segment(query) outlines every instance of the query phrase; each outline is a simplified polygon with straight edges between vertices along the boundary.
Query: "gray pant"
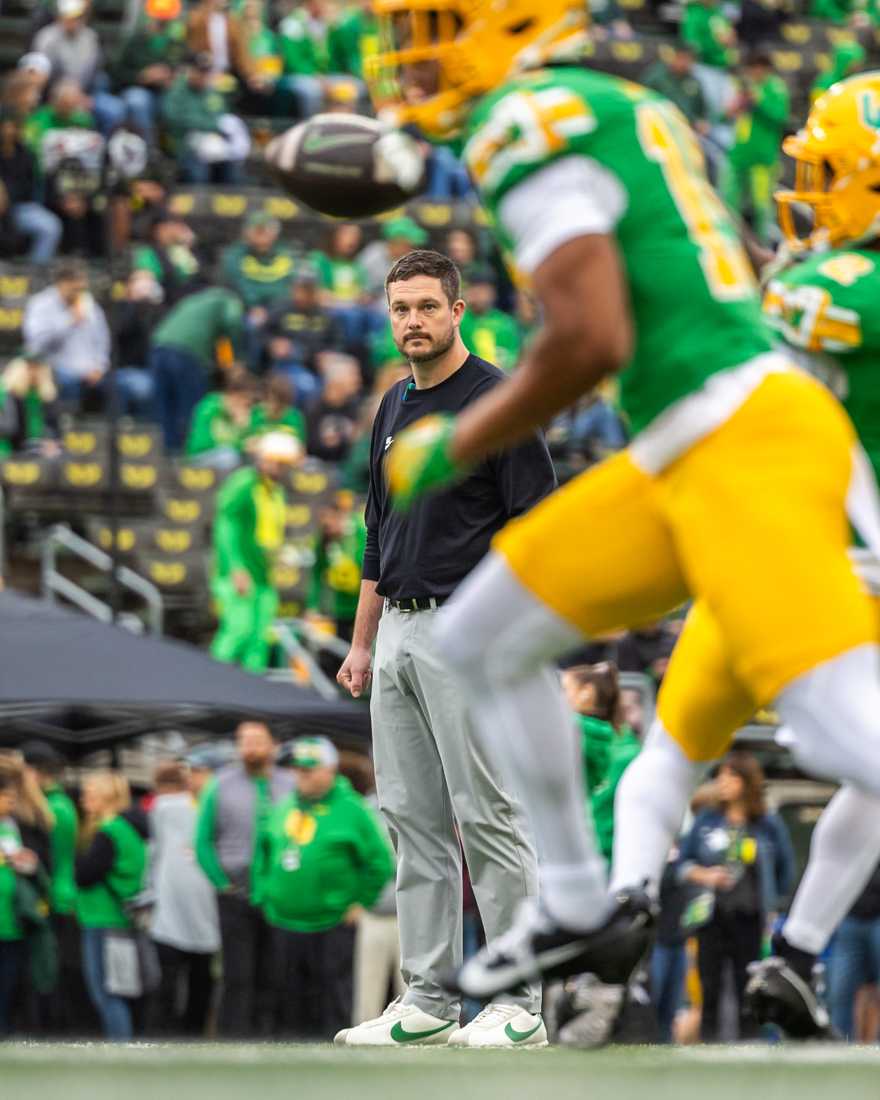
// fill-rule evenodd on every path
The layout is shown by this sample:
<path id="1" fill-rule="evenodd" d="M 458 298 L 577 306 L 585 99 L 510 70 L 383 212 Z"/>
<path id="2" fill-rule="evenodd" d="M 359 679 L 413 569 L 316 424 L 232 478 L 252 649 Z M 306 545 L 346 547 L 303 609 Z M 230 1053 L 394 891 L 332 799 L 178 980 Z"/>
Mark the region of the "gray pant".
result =
<path id="1" fill-rule="evenodd" d="M 440 987 L 440 980 L 462 963 L 462 869 L 457 827 L 486 934 L 490 941 L 509 928 L 520 901 L 537 893 L 537 870 L 531 832 L 521 808 L 499 783 L 500 764 L 487 760 L 485 746 L 479 744 L 453 680 L 434 654 L 431 638 L 436 612 L 407 612 L 386 609 L 380 622 L 375 653 L 371 709 L 378 802 L 398 851 L 397 900 L 401 945 L 401 970 L 408 989 L 404 1000 L 439 1018 L 458 1019 L 460 1002 Z M 535 1012 L 540 1010 L 540 985 L 533 985 L 505 998 Z"/>

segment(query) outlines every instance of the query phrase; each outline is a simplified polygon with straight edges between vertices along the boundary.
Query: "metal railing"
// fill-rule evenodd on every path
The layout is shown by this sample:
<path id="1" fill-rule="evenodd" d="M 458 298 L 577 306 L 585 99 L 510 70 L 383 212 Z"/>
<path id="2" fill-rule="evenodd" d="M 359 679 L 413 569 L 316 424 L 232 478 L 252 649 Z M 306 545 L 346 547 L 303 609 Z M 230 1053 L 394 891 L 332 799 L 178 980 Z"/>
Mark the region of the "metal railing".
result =
<path id="1" fill-rule="evenodd" d="M 101 600 L 60 572 L 57 567 L 59 550 L 66 550 L 101 572 L 110 575 L 114 566 L 113 558 L 101 549 L 77 535 L 65 524 L 57 524 L 48 531 L 43 541 L 41 557 L 41 586 L 43 595 L 53 601 L 60 596 L 102 622 L 110 623 L 114 621 L 113 611 L 109 604 Z M 119 566 L 116 574 L 119 585 L 143 599 L 146 605 L 147 621 L 150 632 L 158 637 L 162 635 L 164 608 L 160 590 L 153 584 L 126 566 Z M 119 620 L 121 626 L 137 631 L 132 616 L 121 616 Z"/>
<path id="2" fill-rule="evenodd" d="M 318 630 L 306 620 L 301 618 L 277 619 L 274 628 L 277 639 L 289 660 L 300 661 L 308 676 L 308 682 L 324 699 L 339 700 L 340 691 L 336 684 L 322 669 L 314 653 L 324 649 L 344 659 L 349 649 L 348 644 L 333 635 L 328 635 Z M 277 670 L 284 674 L 272 678 L 283 679 L 289 678 L 288 670 Z"/>

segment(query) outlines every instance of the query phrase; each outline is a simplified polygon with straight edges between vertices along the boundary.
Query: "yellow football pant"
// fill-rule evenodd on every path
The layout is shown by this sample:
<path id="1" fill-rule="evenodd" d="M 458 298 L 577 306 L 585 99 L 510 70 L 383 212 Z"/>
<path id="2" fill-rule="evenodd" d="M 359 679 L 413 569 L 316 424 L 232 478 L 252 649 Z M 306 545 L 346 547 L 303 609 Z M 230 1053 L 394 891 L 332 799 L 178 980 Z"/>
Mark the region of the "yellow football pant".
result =
<path id="1" fill-rule="evenodd" d="M 844 411 L 819 383 L 795 371 L 768 376 L 731 418 L 657 475 L 645 474 L 625 451 L 585 473 L 497 535 L 494 546 L 520 581 L 535 596 L 589 637 L 654 621 L 690 597 L 702 600 L 720 632 L 728 673 L 750 697 L 749 712 L 740 718 L 740 702 L 720 684 L 717 703 L 728 721 L 744 721 L 756 707 L 772 701 L 784 686 L 820 663 L 878 638 L 874 610 L 847 557 L 849 530 L 845 506 L 857 440 Z"/>

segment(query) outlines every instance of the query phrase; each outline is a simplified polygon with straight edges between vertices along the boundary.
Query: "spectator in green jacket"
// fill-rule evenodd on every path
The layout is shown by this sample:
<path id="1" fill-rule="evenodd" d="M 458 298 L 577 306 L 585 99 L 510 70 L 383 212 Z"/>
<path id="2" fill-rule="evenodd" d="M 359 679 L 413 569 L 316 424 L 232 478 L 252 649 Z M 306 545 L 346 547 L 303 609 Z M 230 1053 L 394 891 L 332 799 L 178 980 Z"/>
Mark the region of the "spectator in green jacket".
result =
<path id="1" fill-rule="evenodd" d="M 228 247 L 223 253 L 222 274 L 224 282 L 237 293 L 244 303 L 246 311 L 245 323 L 248 367 L 253 370 L 258 368 L 262 359 L 264 335 L 271 308 L 288 295 L 296 267 L 296 261 L 292 251 L 279 243 L 281 224 L 276 218 L 264 212 L 255 212 L 248 217 L 245 223 L 241 241 Z"/>
<path id="2" fill-rule="evenodd" d="M 123 40 L 117 52 L 111 71 L 116 87 L 122 88 L 121 97 L 126 105 L 130 121 L 146 140 L 152 143 L 155 139 L 155 122 L 161 96 L 168 90 L 174 79 L 175 72 L 184 60 L 186 53 L 186 23 L 181 17 L 181 0 L 146 0 L 142 14 L 137 24 Z"/>
<path id="3" fill-rule="evenodd" d="M 0 773 L 0 1039 L 5 1039 L 12 1030 L 12 1010 L 14 998 L 25 961 L 24 928 L 19 914 L 17 878 L 19 874 L 34 874 L 39 863 L 35 854 L 23 846 L 18 823 L 15 816 L 20 792 L 19 780 L 12 770 L 3 769 Z"/>
<path id="4" fill-rule="evenodd" d="M 132 262 L 132 271 L 148 271 L 161 288 L 164 304 L 168 307 L 173 306 L 183 297 L 207 286 L 193 231 L 182 217 L 163 209 L 154 216 L 149 231 L 149 243 L 135 247 Z"/>
<path id="5" fill-rule="evenodd" d="M 614 664 L 604 662 L 596 665 L 576 666 L 565 670 L 562 677 L 563 688 L 569 703 L 576 714 L 580 731 L 589 809 L 593 820 L 599 848 L 606 860 L 610 862 L 613 848 L 614 800 L 617 787 L 626 769 L 642 748 L 639 739 L 622 720 L 621 696 L 617 669 Z"/>
<path id="6" fill-rule="evenodd" d="M 71 79 L 64 79 L 56 82 L 49 97 L 49 101 L 30 114 L 25 121 L 23 134 L 25 142 L 36 156 L 38 164 L 42 167 L 43 163 L 42 151 L 44 138 L 53 131 L 64 129 L 73 129 L 96 130 L 96 121 L 86 107 L 87 99 L 78 83 Z"/>
<path id="7" fill-rule="evenodd" d="M 185 448 L 186 458 L 198 465 L 206 465 L 222 470 L 232 469 L 241 464 L 246 439 L 249 433 L 256 394 L 255 380 L 244 371 L 236 371 L 227 377 L 223 390 L 210 392 L 201 399 L 194 409 Z"/>
<path id="8" fill-rule="evenodd" d="M 157 417 L 162 428 L 166 448 L 175 452 L 182 446 L 193 410 L 207 390 L 213 370 L 220 362 L 229 367 L 243 347 L 243 308 L 240 298 L 225 288 L 211 288 L 185 297 L 165 316 L 152 335 L 149 363 L 153 378 Z"/>
<path id="9" fill-rule="evenodd" d="M 750 58 L 743 72 L 743 89 L 731 109 L 735 122 L 735 140 L 722 181 L 722 194 L 730 207 L 741 214 L 749 209 L 755 235 L 764 244 L 770 243 L 770 235 L 775 221 L 773 195 L 779 172 L 781 142 L 788 121 L 790 105 L 788 89 L 784 81 L 776 74 L 769 54 L 758 52 Z"/>
<path id="10" fill-rule="evenodd" d="M 226 184 L 236 184 L 241 176 L 241 160 L 232 156 L 233 151 L 224 129 L 227 112 L 225 98 L 218 88 L 210 53 L 189 55 L 183 70 L 162 98 L 162 116 L 178 162 L 181 179 L 189 183 L 219 182 Z"/>
<path id="11" fill-rule="evenodd" d="M 359 0 L 343 9 L 330 29 L 328 39 L 329 69 L 334 72 L 350 74 L 362 79 L 364 72 L 364 62 L 379 52 L 379 41 L 377 21 L 372 9 L 372 0 Z"/>
<path id="12" fill-rule="evenodd" d="M 142 890 L 146 881 L 148 826 L 143 814 L 132 806 L 127 780 L 118 772 L 101 771 L 92 773 L 83 781 L 81 802 L 85 817 L 83 831 L 88 843 L 76 858 L 75 875 L 77 889 L 76 912 L 82 931 L 83 961 L 88 992 L 101 1019 L 104 1037 L 123 1042 L 132 1038 L 133 1026 L 130 1000 L 107 989 L 112 974 L 107 971 L 113 955 L 108 951 L 108 934 L 133 927 L 125 905 Z"/>
<path id="13" fill-rule="evenodd" d="M 395 871 L 390 847 L 371 809 L 338 772 L 338 751 L 325 737 L 302 737 L 293 743 L 291 760 L 296 776 L 296 789 L 274 807 L 259 846 L 255 871 L 255 896 L 274 931 L 274 968 L 279 984 L 279 1027 L 285 1036 L 326 1041 L 351 1024 L 353 1004 L 353 964 L 355 929 L 361 912 L 374 904 Z"/>
<path id="14" fill-rule="evenodd" d="M 50 744 L 40 741 L 24 743 L 20 750 L 33 779 L 42 790 L 54 819 L 50 836 L 51 856 L 51 900 L 53 912 L 62 916 L 69 916 L 75 912 L 76 888 L 74 871 L 78 828 L 78 816 L 74 803 L 64 791 L 60 783 L 64 768 L 64 759 Z"/>
<path id="15" fill-rule="evenodd" d="M 252 407 L 245 445 L 247 451 L 256 449 L 260 438 L 270 432 L 280 431 L 290 433 L 304 448 L 306 441 L 306 422 L 302 412 L 295 404 L 295 389 L 287 375 L 280 372 L 272 372 L 266 377 L 263 398 Z"/>
<path id="16" fill-rule="evenodd" d="M 497 291 L 495 274 L 490 267 L 479 267 L 471 270 L 467 287 L 464 294 L 467 307 L 461 321 L 461 337 L 468 349 L 477 356 L 507 371 L 511 371 L 516 364 L 522 345 L 521 334 L 516 320 L 509 314 L 496 308 Z"/>
<path id="17" fill-rule="evenodd" d="M 713 141 L 724 149 L 728 148 L 731 142 L 730 128 L 726 121 L 728 110 L 737 89 L 730 70 L 736 61 L 737 34 L 722 10 L 721 0 L 687 0 L 681 25 L 681 40 L 691 47 L 697 60 L 694 72 L 702 87 L 707 106 Z"/>
<path id="18" fill-rule="evenodd" d="M 702 88 L 694 73 L 695 54 L 693 46 L 686 42 L 679 42 L 672 46 L 666 59 L 661 57 L 643 72 L 640 78 L 641 83 L 663 95 L 678 107 L 698 133 L 705 134 L 708 130 L 708 108 Z"/>
<path id="19" fill-rule="evenodd" d="M 271 1028 L 274 1003 L 274 984 L 272 979 L 270 931 L 258 906 L 252 903 L 255 884 L 254 875 L 257 846 L 273 806 L 293 788 L 293 779 L 288 770 L 275 766 L 276 746 L 272 731 L 263 721 L 241 721 L 235 733 L 237 759 L 219 766 L 214 753 L 207 763 L 218 770 L 201 790 L 194 843 L 197 862 L 216 889 L 223 954 L 223 992 L 218 1027 L 221 1038 L 265 1038 Z"/>
<path id="20" fill-rule="evenodd" d="M 216 660 L 239 664 L 250 671 L 261 672 L 267 667 L 269 652 L 269 629 L 277 613 L 278 595 L 272 579 L 273 567 L 284 538 L 285 497 L 280 478 L 302 457 L 302 446 L 288 432 L 270 432 L 259 440 L 255 466 L 236 471 L 227 479 L 218 495 L 213 534 L 214 550 L 212 590 L 220 623 L 210 648 Z"/>
<path id="21" fill-rule="evenodd" d="M 278 29 L 277 42 L 284 70 L 278 85 L 293 96 L 299 117 L 308 117 L 324 109 L 325 101 L 332 99 L 339 88 L 347 90 L 351 102 L 363 93 L 362 81 L 344 71 L 331 71 L 328 52 L 328 28 L 322 0 L 298 0 L 293 10 L 281 20 Z"/>
<path id="22" fill-rule="evenodd" d="M 355 508 L 351 492 L 340 491 L 320 512 L 320 528 L 315 540 L 315 557 L 307 600 L 307 609 L 312 614 L 327 616 L 333 621 L 337 637 L 351 641 L 358 600 L 366 539 L 366 530 L 362 510 Z"/>
<path id="23" fill-rule="evenodd" d="M 363 239 L 361 227 L 354 222 L 336 224 L 331 230 L 326 251 L 316 251 L 311 254 L 311 263 L 317 273 L 321 289 L 321 303 L 332 312 L 342 326 L 347 350 L 353 354 L 359 354 L 369 337 L 385 325 L 386 314 L 370 307 L 367 275 L 358 257 Z"/>
<path id="24" fill-rule="evenodd" d="M 835 44 L 830 67 L 824 72 L 818 75 L 810 91 L 811 103 L 835 83 L 857 72 L 864 67 L 866 52 L 859 42 L 854 39 L 845 39 Z"/>

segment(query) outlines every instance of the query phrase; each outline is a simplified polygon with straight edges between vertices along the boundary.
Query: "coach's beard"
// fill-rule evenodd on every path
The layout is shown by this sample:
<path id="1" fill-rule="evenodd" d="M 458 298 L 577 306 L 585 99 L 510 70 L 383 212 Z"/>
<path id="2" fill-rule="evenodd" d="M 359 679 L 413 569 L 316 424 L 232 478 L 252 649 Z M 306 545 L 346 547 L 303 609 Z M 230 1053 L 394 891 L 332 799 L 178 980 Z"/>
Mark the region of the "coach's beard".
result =
<path id="1" fill-rule="evenodd" d="M 407 351 L 407 344 L 415 339 L 412 334 L 405 339 L 402 347 L 398 345 L 399 350 L 404 354 L 410 363 L 424 364 L 440 358 L 450 350 L 455 342 L 456 330 L 452 325 L 448 333 L 440 343 L 433 344 L 431 337 L 423 333 L 419 338 L 433 345 L 428 350 L 421 352 L 413 352 Z"/>

